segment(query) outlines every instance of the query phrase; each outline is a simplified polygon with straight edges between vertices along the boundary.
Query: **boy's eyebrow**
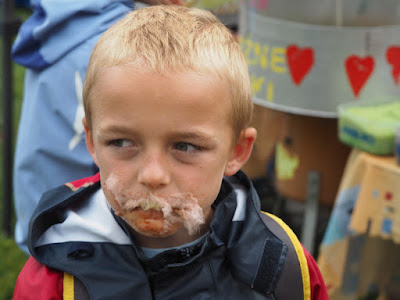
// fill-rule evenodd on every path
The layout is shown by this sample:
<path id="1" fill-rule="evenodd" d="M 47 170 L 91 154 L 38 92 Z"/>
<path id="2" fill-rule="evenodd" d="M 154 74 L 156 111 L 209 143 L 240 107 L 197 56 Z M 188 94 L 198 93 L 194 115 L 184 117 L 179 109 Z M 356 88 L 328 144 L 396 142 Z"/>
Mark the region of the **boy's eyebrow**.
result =
<path id="1" fill-rule="evenodd" d="M 196 130 L 192 131 L 190 131 L 174 132 L 172 135 L 171 133 L 171 138 L 191 139 L 199 139 L 207 141 L 213 141 L 214 139 L 214 135 L 206 133 L 207 132 Z"/>
<path id="2" fill-rule="evenodd" d="M 119 126 L 115 125 L 110 125 L 108 126 L 99 126 L 98 130 L 100 134 L 113 134 L 118 133 L 122 134 L 124 133 L 128 133 L 130 132 L 129 128 Z"/>
<path id="3" fill-rule="evenodd" d="M 206 141 L 212 141 L 215 139 L 213 134 L 208 133 L 200 130 L 184 130 L 182 131 L 176 131 L 171 134 L 170 133 L 170 138 L 175 139 L 198 139 Z M 101 135 L 110 134 L 132 134 L 132 130 L 130 128 L 122 126 L 112 125 L 108 125 L 110 126 L 100 126 L 99 130 L 98 130 Z"/>

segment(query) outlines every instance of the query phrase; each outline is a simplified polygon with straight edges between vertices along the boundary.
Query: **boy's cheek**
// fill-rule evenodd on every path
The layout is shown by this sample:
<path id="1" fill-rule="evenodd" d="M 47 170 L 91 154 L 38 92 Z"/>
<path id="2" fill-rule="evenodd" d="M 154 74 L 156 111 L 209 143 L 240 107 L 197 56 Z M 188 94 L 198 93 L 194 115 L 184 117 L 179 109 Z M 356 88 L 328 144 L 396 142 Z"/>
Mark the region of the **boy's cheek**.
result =
<path id="1" fill-rule="evenodd" d="M 121 211 L 121 208 L 118 202 L 114 199 L 108 195 L 108 196 L 106 195 L 107 200 L 110 205 L 115 212 L 117 212 Z"/>

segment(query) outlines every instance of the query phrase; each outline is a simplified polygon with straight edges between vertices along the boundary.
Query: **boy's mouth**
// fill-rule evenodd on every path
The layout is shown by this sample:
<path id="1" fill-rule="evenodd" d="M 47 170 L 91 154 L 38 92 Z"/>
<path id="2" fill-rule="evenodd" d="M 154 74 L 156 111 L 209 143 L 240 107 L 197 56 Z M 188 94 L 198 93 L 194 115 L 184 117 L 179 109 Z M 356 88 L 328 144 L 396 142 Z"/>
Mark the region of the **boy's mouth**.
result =
<path id="1" fill-rule="evenodd" d="M 138 209 L 140 208 L 146 211 L 149 210 L 154 210 L 158 211 L 162 210 L 162 208 L 160 204 L 154 201 L 152 201 L 147 198 L 148 199 L 143 199 L 143 201 L 140 201 L 134 209 Z"/>
<path id="2" fill-rule="evenodd" d="M 145 223 L 151 220 L 160 220 L 162 225 L 159 234 L 167 233 L 172 227 L 176 227 L 178 223 L 182 223 L 190 235 L 196 234 L 205 222 L 203 211 L 199 204 L 198 199 L 190 193 L 179 193 L 170 195 L 166 197 L 161 197 L 157 196 L 152 193 L 144 193 L 136 194 L 126 193 L 119 183 L 117 178 L 111 174 L 104 183 L 104 187 L 111 193 L 116 202 L 114 208 L 115 213 L 123 219 L 134 228 L 137 223 L 141 220 Z"/>
<path id="3" fill-rule="evenodd" d="M 165 198 L 156 196 L 151 193 L 147 196 L 138 198 L 134 197 L 129 197 L 130 199 L 126 201 L 120 197 L 115 199 L 121 204 L 121 211 L 117 213 L 123 218 L 134 212 L 141 210 L 149 213 L 145 214 L 140 214 L 141 217 L 148 218 L 153 218 L 161 215 L 152 213 L 150 212 L 162 212 L 162 217 L 164 221 L 164 231 L 167 232 L 171 225 L 174 225 L 178 223 L 182 223 L 190 235 L 196 234 L 200 229 L 201 225 L 205 223 L 202 208 L 199 206 L 198 201 L 192 194 L 188 193 L 175 194 Z"/>
<path id="4" fill-rule="evenodd" d="M 203 212 L 201 208 L 198 204 L 198 200 L 189 193 L 184 193 L 182 194 L 178 194 L 172 195 L 166 198 L 160 197 L 150 194 L 146 197 L 142 197 L 136 200 L 128 200 L 123 206 L 123 210 L 128 212 L 133 210 L 140 209 L 147 211 L 151 210 L 156 211 L 162 211 L 164 222 L 164 229 L 168 230 L 169 226 L 181 222 L 191 235 L 196 233 L 204 222 Z"/>

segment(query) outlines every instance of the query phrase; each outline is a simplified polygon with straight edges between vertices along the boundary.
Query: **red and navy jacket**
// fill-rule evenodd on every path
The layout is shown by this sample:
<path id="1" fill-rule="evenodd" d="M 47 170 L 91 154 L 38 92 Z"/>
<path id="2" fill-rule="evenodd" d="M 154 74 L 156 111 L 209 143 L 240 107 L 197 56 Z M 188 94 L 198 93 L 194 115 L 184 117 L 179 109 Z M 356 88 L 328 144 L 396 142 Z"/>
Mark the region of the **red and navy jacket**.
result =
<path id="1" fill-rule="evenodd" d="M 32 255 L 17 278 L 13 300 L 32 299 L 228 299 L 329 299 L 319 270 L 313 258 L 302 246 L 295 235 L 283 221 L 272 215 L 260 212 L 259 199 L 250 181 L 244 173 L 240 172 L 228 180 L 224 179 L 221 190 L 213 205 L 215 213 L 209 232 L 202 241 L 189 247 L 168 250 L 148 259 L 129 232 L 129 226 L 111 212 L 102 192 L 98 175 L 64 185 L 45 194 L 37 207 L 30 224 L 29 247 Z"/>

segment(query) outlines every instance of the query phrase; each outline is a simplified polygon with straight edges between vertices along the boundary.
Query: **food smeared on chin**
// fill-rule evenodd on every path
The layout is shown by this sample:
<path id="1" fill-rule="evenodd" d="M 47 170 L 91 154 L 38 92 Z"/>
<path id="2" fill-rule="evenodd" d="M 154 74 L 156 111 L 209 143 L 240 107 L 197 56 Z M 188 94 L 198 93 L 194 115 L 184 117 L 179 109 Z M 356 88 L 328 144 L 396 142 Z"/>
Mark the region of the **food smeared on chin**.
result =
<path id="1" fill-rule="evenodd" d="M 123 219 L 136 231 L 147 236 L 156 237 L 165 237 L 176 231 L 181 223 L 167 223 L 167 220 L 164 219 L 163 211 L 149 210 L 146 211 L 138 208 L 130 212 L 125 213 L 122 215 L 120 214 L 121 218 Z"/>
<path id="2" fill-rule="evenodd" d="M 136 217 L 140 216 L 151 225 L 153 220 L 163 220 L 163 230 L 166 232 L 172 228 L 170 227 L 182 222 L 184 226 L 188 231 L 190 235 L 197 233 L 204 221 L 203 212 L 196 198 L 189 193 L 183 193 L 181 194 L 177 194 L 164 198 L 158 197 L 153 194 L 150 194 L 146 197 L 142 197 L 138 199 L 132 200 L 132 198 L 124 203 L 122 207 L 123 214 L 129 215 L 130 212 L 142 210 L 142 212 L 136 214 Z"/>
<path id="3" fill-rule="evenodd" d="M 116 202 L 112 205 L 115 213 L 123 219 L 138 232 L 144 234 L 157 237 L 162 237 L 174 232 L 182 223 L 190 235 L 196 234 L 205 222 L 202 208 L 199 206 L 198 201 L 191 193 L 181 193 L 170 195 L 167 197 L 159 197 L 151 193 L 144 194 L 129 194 L 124 192 L 119 186 L 114 176 L 110 176 L 105 182 L 105 186 L 112 194 Z"/>

